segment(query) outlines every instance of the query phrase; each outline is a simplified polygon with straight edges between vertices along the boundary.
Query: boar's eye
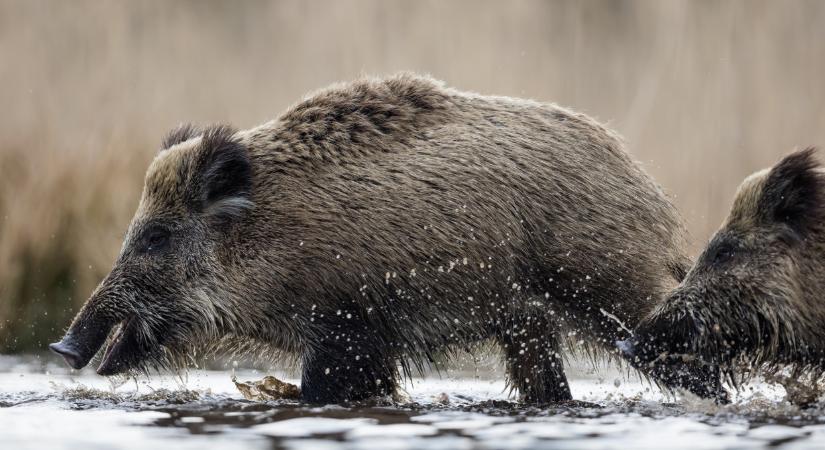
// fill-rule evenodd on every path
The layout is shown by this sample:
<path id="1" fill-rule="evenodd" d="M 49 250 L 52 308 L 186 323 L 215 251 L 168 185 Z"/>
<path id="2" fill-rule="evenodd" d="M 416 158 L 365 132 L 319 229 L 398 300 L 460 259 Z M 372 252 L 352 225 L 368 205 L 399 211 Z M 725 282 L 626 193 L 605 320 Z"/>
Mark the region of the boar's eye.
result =
<path id="1" fill-rule="evenodd" d="M 140 247 L 142 253 L 155 252 L 163 249 L 167 247 L 169 242 L 170 233 L 168 229 L 161 227 L 153 227 L 145 232 Z"/>
<path id="2" fill-rule="evenodd" d="M 721 264 L 726 262 L 730 260 L 734 256 L 736 252 L 736 248 L 732 245 L 728 244 L 723 244 L 717 247 L 716 247 L 712 254 L 711 261 L 712 259 L 713 264 Z"/>

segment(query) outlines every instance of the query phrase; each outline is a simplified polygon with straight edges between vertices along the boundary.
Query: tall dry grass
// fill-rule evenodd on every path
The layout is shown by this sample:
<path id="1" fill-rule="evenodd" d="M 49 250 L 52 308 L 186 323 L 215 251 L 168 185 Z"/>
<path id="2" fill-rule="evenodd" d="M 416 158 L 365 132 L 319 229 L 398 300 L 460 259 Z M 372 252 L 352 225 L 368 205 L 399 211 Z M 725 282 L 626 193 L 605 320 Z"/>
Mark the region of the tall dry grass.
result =
<path id="1" fill-rule="evenodd" d="M 118 1 L 0 0 L 0 352 L 39 348 L 60 333 L 77 306 L 110 267 L 139 196 L 143 173 L 164 131 L 182 121 L 229 122 L 244 128 L 268 120 L 308 91 L 335 81 L 402 70 L 426 71 L 461 89 L 553 101 L 593 114 L 625 135 L 630 150 L 671 194 L 685 216 L 697 244 L 705 240 L 725 214 L 731 194 L 744 176 L 797 146 L 825 142 L 825 3 L 817 1 L 627 1 L 385 1 Z"/>

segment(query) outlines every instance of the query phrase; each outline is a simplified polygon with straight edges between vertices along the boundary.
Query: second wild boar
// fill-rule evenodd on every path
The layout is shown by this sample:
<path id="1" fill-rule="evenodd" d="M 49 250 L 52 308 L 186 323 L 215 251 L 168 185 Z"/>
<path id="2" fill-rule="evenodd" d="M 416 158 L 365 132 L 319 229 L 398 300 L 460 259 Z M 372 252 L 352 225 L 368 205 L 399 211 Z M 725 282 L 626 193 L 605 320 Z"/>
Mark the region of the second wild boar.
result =
<path id="1" fill-rule="evenodd" d="M 816 159 L 814 149 L 810 148 L 787 156 L 772 168 L 755 173 L 746 179 L 738 189 L 729 215 L 680 285 L 670 293 L 653 313 L 639 324 L 632 339 L 616 343 L 624 355 L 640 366 L 653 366 L 671 359 L 695 359 L 698 363 L 720 367 L 735 380 L 760 369 L 769 374 L 779 369 L 790 368 L 796 373 L 821 374 L 825 368 L 825 305 L 822 300 L 825 289 L 825 174 Z"/>

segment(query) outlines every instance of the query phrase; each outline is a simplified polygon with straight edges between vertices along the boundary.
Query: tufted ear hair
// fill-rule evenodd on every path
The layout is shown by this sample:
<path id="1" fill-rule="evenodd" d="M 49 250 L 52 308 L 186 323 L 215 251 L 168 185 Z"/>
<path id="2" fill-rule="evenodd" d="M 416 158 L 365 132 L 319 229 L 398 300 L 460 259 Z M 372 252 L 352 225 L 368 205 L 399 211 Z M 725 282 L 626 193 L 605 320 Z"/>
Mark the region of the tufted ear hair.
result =
<path id="1" fill-rule="evenodd" d="M 162 141 L 160 150 L 163 151 L 168 149 L 180 143 L 184 142 L 201 134 L 201 130 L 197 127 L 191 124 L 180 124 L 166 135 Z"/>
<path id="2" fill-rule="evenodd" d="M 191 200 L 194 209 L 208 217 L 211 221 L 223 224 L 241 216 L 254 205 L 250 198 L 250 192 L 252 185 L 252 171 L 246 148 L 234 137 L 234 130 L 227 126 L 219 125 L 204 129 L 200 144 L 200 149 L 194 162 L 193 189 Z"/>
<path id="3" fill-rule="evenodd" d="M 797 232 L 802 233 L 809 231 L 813 226 L 819 226 L 825 217 L 825 179 L 815 156 L 816 148 L 810 147 L 785 157 L 771 169 L 763 186 L 762 193 L 759 204 L 759 209 L 763 214 L 763 220 L 785 223 Z"/>

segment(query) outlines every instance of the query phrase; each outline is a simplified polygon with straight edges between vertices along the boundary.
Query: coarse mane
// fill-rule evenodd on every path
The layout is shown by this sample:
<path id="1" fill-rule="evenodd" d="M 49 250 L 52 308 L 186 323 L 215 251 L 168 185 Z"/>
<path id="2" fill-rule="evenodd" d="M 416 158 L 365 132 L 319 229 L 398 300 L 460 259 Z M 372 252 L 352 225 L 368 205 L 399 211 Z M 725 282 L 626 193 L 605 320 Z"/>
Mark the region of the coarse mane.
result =
<path id="1" fill-rule="evenodd" d="M 336 163 L 371 154 L 396 151 L 407 147 L 412 140 L 421 136 L 427 129 L 450 121 L 456 107 L 452 100 L 456 93 L 446 88 L 439 82 L 428 77 L 403 73 L 389 78 L 366 78 L 350 83 L 334 85 L 310 95 L 306 99 L 290 108 L 276 120 L 245 132 L 243 138 L 253 144 L 249 147 L 263 149 L 283 171 L 292 166 L 305 169 L 308 165 Z"/>

